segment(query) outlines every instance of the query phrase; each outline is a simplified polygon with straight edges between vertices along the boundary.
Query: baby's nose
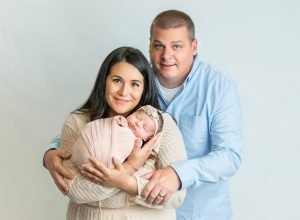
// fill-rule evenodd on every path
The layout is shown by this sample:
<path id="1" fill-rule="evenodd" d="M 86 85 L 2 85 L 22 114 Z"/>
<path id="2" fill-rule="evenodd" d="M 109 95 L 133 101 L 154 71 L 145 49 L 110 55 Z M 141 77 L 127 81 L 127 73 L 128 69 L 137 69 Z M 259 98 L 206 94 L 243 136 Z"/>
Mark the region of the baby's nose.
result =
<path id="1" fill-rule="evenodd" d="M 137 125 L 139 128 L 142 124 L 142 122 L 141 121 L 137 121 Z"/>

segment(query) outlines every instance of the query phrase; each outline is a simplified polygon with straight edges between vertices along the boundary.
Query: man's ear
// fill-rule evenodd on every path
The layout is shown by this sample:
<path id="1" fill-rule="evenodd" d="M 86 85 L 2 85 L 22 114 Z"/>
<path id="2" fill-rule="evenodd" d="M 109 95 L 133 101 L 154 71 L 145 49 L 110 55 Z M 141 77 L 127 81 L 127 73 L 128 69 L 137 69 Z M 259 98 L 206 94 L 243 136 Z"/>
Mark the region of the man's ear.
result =
<path id="1" fill-rule="evenodd" d="M 198 39 L 197 41 L 196 37 L 192 42 L 192 45 L 193 55 L 197 55 Z"/>
<path id="2" fill-rule="evenodd" d="M 149 44 L 148 51 L 150 54 L 151 46 L 151 36 L 149 39 Z"/>

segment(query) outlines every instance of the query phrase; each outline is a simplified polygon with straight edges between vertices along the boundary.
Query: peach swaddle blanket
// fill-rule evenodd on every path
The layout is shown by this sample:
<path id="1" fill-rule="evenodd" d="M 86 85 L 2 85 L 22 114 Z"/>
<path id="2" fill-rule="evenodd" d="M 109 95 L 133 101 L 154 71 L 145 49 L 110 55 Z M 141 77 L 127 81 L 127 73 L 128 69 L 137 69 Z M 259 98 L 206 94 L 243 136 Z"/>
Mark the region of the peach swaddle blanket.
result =
<path id="1" fill-rule="evenodd" d="M 88 123 L 82 128 L 80 133 L 72 148 L 72 157 L 71 159 L 76 166 L 79 167 L 84 163 L 89 162 L 89 158 L 94 158 L 100 161 L 109 168 L 113 168 L 112 157 L 116 157 L 121 163 L 128 157 L 132 150 L 136 137 L 128 127 L 126 118 L 122 116 L 115 116 L 115 117 L 103 119 L 99 119 Z"/>

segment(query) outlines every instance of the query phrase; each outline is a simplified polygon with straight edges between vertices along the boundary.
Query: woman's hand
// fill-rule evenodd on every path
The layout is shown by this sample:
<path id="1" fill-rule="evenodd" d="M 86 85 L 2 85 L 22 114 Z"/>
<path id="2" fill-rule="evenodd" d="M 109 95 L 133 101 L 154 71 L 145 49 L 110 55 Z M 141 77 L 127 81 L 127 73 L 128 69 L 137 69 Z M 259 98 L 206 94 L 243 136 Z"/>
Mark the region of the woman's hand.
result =
<path id="1" fill-rule="evenodd" d="M 111 169 L 108 168 L 100 162 L 94 159 L 90 159 L 91 163 L 89 163 L 82 165 L 81 169 L 81 173 L 95 183 L 99 184 L 106 187 L 115 187 L 120 189 L 128 193 L 128 194 L 135 195 L 137 194 L 137 184 L 135 178 L 127 174 L 127 173 L 120 161 L 113 157 L 113 163 L 115 166 L 115 168 Z"/>
<path id="2" fill-rule="evenodd" d="M 133 149 L 131 153 L 123 164 L 129 174 L 131 174 L 138 170 L 139 168 L 143 166 L 145 162 L 148 158 L 150 155 L 159 137 L 159 133 L 154 136 L 141 148 L 142 144 L 142 142 L 140 139 L 136 139 Z"/>
<path id="3" fill-rule="evenodd" d="M 113 157 L 113 163 L 116 167 L 112 169 L 107 168 L 106 166 L 99 161 L 95 159 L 90 159 L 90 163 L 85 163 L 87 164 L 82 165 L 80 169 L 82 174 L 83 175 L 87 177 L 94 182 L 95 182 L 103 186 L 110 187 L 115 187 L 119 188 L 120 181 L 120 177 L 121 175 L 126 173 L 126 171 L 120 161 Z"/>

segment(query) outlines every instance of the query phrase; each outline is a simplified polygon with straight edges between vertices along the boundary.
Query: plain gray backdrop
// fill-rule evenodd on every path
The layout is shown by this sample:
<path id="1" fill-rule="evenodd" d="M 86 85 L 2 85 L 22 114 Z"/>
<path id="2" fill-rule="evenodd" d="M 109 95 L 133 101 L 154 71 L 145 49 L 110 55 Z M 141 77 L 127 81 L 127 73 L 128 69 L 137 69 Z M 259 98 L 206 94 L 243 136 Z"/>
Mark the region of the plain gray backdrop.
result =
<path id="1" fill-rule="evenodd" d="M 243 153 L 243 164 L 239 171 L 231 180 L 231 196 L 235 220 L 265 220 L 300 219 L 299 204 L 300 190 L 299 165 L 299 114 L 300 110 L 299 99 L 300 90 L 299 86 L 300 16 L 299 11 L 300 5 L 299 1 L 259 0 L 246 1 L 240 0 L 192 0 L 188 1 L 154 0 L 149 1 L 133 0 L 121 1 L 35 0 L 0 0 L 0 100 L 1 104 L 0 143 L 0 219 L 45 220 L 64 219 L 68 198 L 63 196 L 56 188 L 47 170 L 42 167 L 42 156 L 50 139 L 59 133 L 68 113 L 83 103 L 90 93 L 98 70 L 105 56 L 116 47 L 127 45 L 139 48 L 148 56 L 149 26 L 155 15 L 166 9 L 179 9 L 189 14 L 195 22 L 199 46 L 198 51 L 203 60 L 207 61 L 237 81 L 243 109 L 245 138 Z"/>

